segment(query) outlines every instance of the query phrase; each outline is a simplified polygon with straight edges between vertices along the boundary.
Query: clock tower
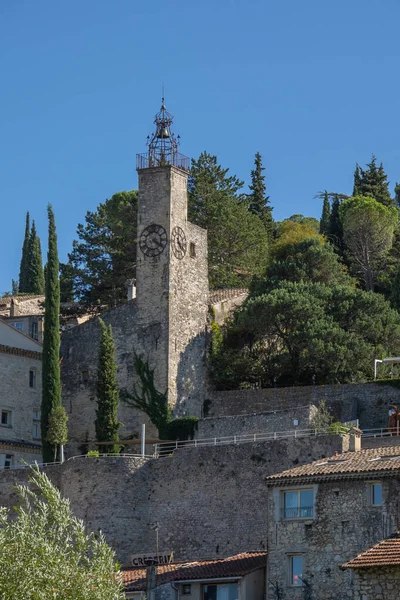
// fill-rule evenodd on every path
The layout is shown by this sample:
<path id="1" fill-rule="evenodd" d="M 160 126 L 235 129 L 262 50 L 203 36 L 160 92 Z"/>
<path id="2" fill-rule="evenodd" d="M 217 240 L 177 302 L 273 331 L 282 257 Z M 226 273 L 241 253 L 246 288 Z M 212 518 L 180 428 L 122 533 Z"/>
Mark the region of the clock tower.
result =
<path id="1" fill-rule="evenodd" d="M 190 161 L 178 151 L 179 139 L 171 131 L 173 118 L 166 109 L 163 98 L 161 108 L 154 119 L 155 131 L 148 139 L 148 152 L 137 155 L 137 166 L 139 182 L 137 272 L 137 320 L 136 324 L 138 345 L 136 352 L 141 353 L 154 370 L 157 389 L 162 392 L 168 390 L 168 401 L 176 416 L 199 415 L 205 397 L 206 375 L 206 329 L 208 301 L 207 231 L 189 222 L 187 216 L 187 185 Z"/>

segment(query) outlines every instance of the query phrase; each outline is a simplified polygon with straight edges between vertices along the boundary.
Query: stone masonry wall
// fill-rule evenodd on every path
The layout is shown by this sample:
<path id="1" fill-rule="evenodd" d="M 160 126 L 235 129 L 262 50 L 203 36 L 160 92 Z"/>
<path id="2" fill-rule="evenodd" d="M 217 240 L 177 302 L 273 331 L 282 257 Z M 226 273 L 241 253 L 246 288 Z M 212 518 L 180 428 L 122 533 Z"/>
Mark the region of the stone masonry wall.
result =
<path id="1" fill-rule="evenodd" d="M 62 334 L 60 352 L 62 359 L 61 365 L 62 397 L 68 416 L 69 441 L 66 450 L 68 456 L 79 455 L 86 451 L 85 442 L 95 440 L 96 385 L 100 337 L 100 326 L 96 317 Z M 120 387 L 131 392 L 134 374 L 133 359 L 133 351 L 140 353 L 141 349 L 137 340 L 135 327 L 136 317 L 136 301 L 132 300 L 114 309 L 109 310 L 102 314 L 102 318 L 106 324 L 111 324 L 114 338 L 116 359 L 118 366 L 117 376 Z M 147 423 L 147 437 L 154 437 L 157 431 L 150 423 L 146 415 L 121 401 L 119 407 L 118 416 L 123 425 L 120 430 L 120 437 L 139 436 L 141 423 Z"/>
<path id="2" fill-rule="evenodd" d="M 322 598 L 326 600 L 343 600 L 343 598 L 353 598 L 351 571 L 341 569 L 340 565 L 359 554 L 389 535 L 398 528 L 398 515 L 397 500 L 400 489 L 400 482 L 394 479 L 383 480 L 383 506 L 371 506 L 369 499 L 368 481 L 375 480 L 372 475 L 370 479 L 336 480 L 314 484 L 269 488 L 268 501 L 269 521 L 269 581 L 277 582 L 286 600 L 304 600 L 304 587 L 293 587 L 289 585 L 289 558 L 291 554 L 303 554 L 303 578 L 307 583 L 307 598 Z M 282 494 L 284 489 L 289 490 L 314 487 L 316 498 L 314 518 L 281 520 Z M 270 597 L 275 600 L 276 596 L 273 587 L 270 586 Z M 370 598 L 376 600 L 380 596 L 374 595 Z"/>
<path id="3" fill-rule="evenodd" d="M 387 427 L 388 423 L 388 411 L 391 404 L 400 404 L 400 389 L 389 384 L 368 383 L 364 384 L 353 384 L 275 388 L 213 392 L 209 396 L 210 403 L 207 416 L 214 417 L 261 412 L 279 409 L 290 408 L 312 404 L 318 405 L 321 400 L 325 400 L 335 417 L 344 422 L 359 419 L 361 429 Z"/>
<path id="4" fill-rule="evenodd" d="M 201 419 L 198 422 L 198 427 L 194 437 L 197 439 L 256 433 L 272 433 L 282 431 L 297 430 L 308 429 L 312 427 L 312 418 L 318 409 L 313 405 L 304 407 L 300 407 L 292 409 L 286 409 L 270 412 Z"/>
<path id="5" fill-rule="evenodd" d="M 223 446 L 183 449 L 167 457 L 156 459 L 145 459 L 130 457 L 79 458 L 70 460 L 61 466 L 47 471 L 66 497 L 70 498 L 73 511 L 84 520 L 91 531 L 102 529 L 107 539 L 124 563 L 128 563 L 130 554 L 156 551 L 155 531 L 149 526 L 159 523 L 159 551 L 174 551 L 175 560 L 193 560 L 203 558 L 222 558 L 242 551 L 265 550 L 267 543 L 267 489 L 264 479 L 266 475 L 333 454 L 341 449 L 343 439 L 339 436 L 322 436 L 313 440 L 312 447 L 306 438 Z M 15 502 L 14 492 L 10 485 L 27 477 L 26 471 L 0 472 L 0 504 L 12 506 Z"/>
<path id="6" fill-rule="evenodd" d="M 353 588 L 354 591 L 353 600 L 398 600 L 400 597 L 400 570 L 398 566 L 390 567 L 370 568 L 363 570 L 355 570 Z"/>

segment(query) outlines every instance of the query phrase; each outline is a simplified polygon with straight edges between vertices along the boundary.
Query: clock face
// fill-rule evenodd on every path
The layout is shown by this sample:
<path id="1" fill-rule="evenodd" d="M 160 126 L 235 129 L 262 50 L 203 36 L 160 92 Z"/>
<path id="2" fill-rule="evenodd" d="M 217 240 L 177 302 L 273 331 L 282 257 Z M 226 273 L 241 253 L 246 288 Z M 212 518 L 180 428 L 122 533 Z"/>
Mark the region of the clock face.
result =
<path id="1" fill-rule="evenodd" d="M 178 226 L 175 226 L 172 231 L 171 243 L 174 254 L 176 258 L 181 259 L 185 256 L 187 248 L 187 243 L 185 234 L 182 228 Z"/>
<path id="2" fill-rule="evenodd" d="M 156 224 L 152 224 L 142 231 L 139 241 L 139 246 L 141 251 L 147 256 L 151 257 L 155 257 L 161 254 L 165 248 L 167 244 L 167 234 L 165 230 L 162 226 Z"/>

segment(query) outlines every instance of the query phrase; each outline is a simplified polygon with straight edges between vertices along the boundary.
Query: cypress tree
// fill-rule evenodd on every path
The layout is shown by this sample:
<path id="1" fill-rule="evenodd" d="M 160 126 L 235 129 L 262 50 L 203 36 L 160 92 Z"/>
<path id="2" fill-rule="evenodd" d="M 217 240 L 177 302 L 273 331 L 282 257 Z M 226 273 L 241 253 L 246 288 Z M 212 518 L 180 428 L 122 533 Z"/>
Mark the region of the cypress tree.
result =
<path id="1" fill-rule="evenodd" d="M 98 442 L 118 441 L 120 424 L 118 420 L 119 390 L 116 377 L 117 368 L 115 360 L 115 349 L 111 325 L 107 327 L 103 321 L 99 318 L 101 329 L 100 347 L 97 378 L 97 405 L 95 425 L 96 434 L 96 438 Z M 114 445 L 99 447 L 100 452 L 105 452 L 118 453 L 121 447 L 116 444 Z"/>
<path id="2" fill-rule="evenodd" d="M 59 314 L 60 310 L 59 265 L 56 230 L 54 215 L 51 205 L 48 205 L 48 219 L 49 223 L 47 264 L 45 288 L 45 297 L 44 334 L 42 360 L 42 388 L 41 421 L 42 445 L 43 462 L 52 462 L 54 453 L 54 446 L 47 439 L 50 414 L 53 409 L 61 405 L 61 391 L 59 358 L 60 332 Z"/>
<path id="3" fill-rule="evenodd" d="M 361 195 L 360 188 L 361 190 L 361 179 L 360 168 L 357 162 L 354 174 L 354 180 L 353 191 L 352 196 L 357 196 Z"/>
<path id="4" fill-rule="evenodd" d="M 27 292 L 34 294 L 43 294 L 45 286 L 40 239 L 37 235 L 35 223 L 33 220 L 28 247 L 27 268 Z"/>
<path id="5" fill-rule="evenodd" d="M 337 253 L 341 256 L 343 256 L 344 245 L 343 238 L 343 230 L 342 225 L 339 214 L 340 200 L 339 195 L 335 194 L 333 198 L 328 233 L 327 235 L 334 246 Z"/>
<path id="6" fill-rule="evenodd" d="M 257 151 L 254 162 L 255 167 L 251 172 L 251 184 L 249 187 L 251 193 L 248 197 L 250 202 L 249 205 L 249 210 L 261 218 L 270 236 L 272 236 L 273 223 L 272 208 L 270 205 L 269 196 L 266 195 L 265 175 L 262 174 L 265 169 L 262 165 L 262 159 L 261 154 Z"/>
<path id="7" fill-rule="evenodd" d="M 328 192 L 325 190 L 323 198 L 323 204 L 322 213 L 320 221 L 320 234 L 327 235 L 329 231 L 330 225 L 331 210 Z"/>
<path id="8" fill-rule="evenodd" d="M 394 190 L 395 196 L 395 201 L 398 208 L 400 208 L 400 184 L 397 182 L 396 182 Z"/>
<path id="9" fill-rule="evenodd" d="M 19 292 L 28 292 L 27 285 L 28 287 L 28 251 L 30 239 L 30 215 L 28 211 L 26 214 L 26 222 L 24 240 L 22 248 L 22 255 L 20 264 L 19 283 Z"/>

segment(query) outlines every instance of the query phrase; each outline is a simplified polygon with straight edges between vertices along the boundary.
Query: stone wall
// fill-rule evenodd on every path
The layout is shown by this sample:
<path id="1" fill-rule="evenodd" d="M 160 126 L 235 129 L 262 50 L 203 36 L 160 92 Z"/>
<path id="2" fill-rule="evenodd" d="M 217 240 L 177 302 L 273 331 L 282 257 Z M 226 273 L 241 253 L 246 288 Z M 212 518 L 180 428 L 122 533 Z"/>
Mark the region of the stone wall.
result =
<path id="1" fill-rule="evenodd" d="M 41 360 L 22 355 L 9 354 L 0 352 L 0 409 L 11 411 L 11 426 L 0 426 L 0 440 L 15 440 L 38 443 L 33 438 L 33 410 L 40 411 L 42 391 Z M 36 375 L 36 381 L 34 389 L 30 387 L 29 375 L 30 369 L 35 369 Z M 38 354 L 32 352 L 33 357 Z"/>
<path id="2" fill-rule="evenodd" d="M 395 479 L 383 479 L 383 506 L 372 506 L 369 501 L 368 478 L 363 479 L 340 480 L 311 484 L 297 485 L 297 488 L 314 488 L 316 495 L 314 518 L 281 520 L 282 494 L 284 489 L 288 490 L 297 489 L 294 485 L 283 488 L 271 487 L 268 494 L 269 528 L 269 580 L 278 584 L 286 600 L 304 600 L 306 592 L 310 594 L 307 598 L 324 598 L 324 600 L 341 600 L 345 597 L 352 597 L 352 575 L 350 571 L 340 569 L 341 565 L 391 534 L 398 526 L 397 501 L 400 490 L 400 482 Z M 303 558 L 303 579 L 307 582 L 305 587 L 292 587 L 289 583 L 289 559 L 292 554 L 301 554 Z M 270 589 L 270 598 L 275 600 L 276 594 L 271 584 Z M 371 475 L 369 481 L 377 478 Z M 370 597 L 375 599 L 380 597 L 375 595 Z"/>
<path id="3" fill-rule="evenodd" d="M 272 412 L 250 414 L 200 419 L 198 422 L 198 427 L 195 436 L 196 439 L 207 438 L 256 433 L 271 433 L 283 431 L 308 429 L 312 427 L 312 419 L 318 409 L 313 405 L 310 406 L 279 410 Z"/>
<path id="4" fill-rule="evenodd" d="M 267 545 L 267 490 L 264 477 L 295 465 L 300 465 L 341 451 L 343 439 L 339 436 L 322 436 L 313 440 L 312 446 L 307 438 L 224 446 L 182 449 L 167 457 L 157 459 L 127 458 L 83 458 L 71 459 L 58 468 L 49 469 L 48 473 L 66 497 L 70 498 L 73 511 L 84 520 L 91 531 L 102 529 L 108 540 L 124 563 L 129 563 L 130 554 L 154 551 L 156 544 L 155 532 L 150 525 L 159 523 L 159 551 L 174 551 L 176 561 L 215 558 L 221 558 L 245 551 L 265 550 Z M 9 471 L 0 473 L 0 504 L 12 506 L 15 502 L 14 492 L 9 486 L 27 476 L 26 472 Z"/>
<path id="5" fill-rule="evenodd" d="M 400 571 L 399 566 L 393 566 L 387 567 L 370 568 L 363 570 L 356 570 L 354 576 L 354 582 L 352 587 L 354 591 L 353 600 L 398 600 L 400 597 Z"/>
<path id="6" fill-rule="evenodd" d="M 209 395 L 209 404 L 207 416 L 214 417 L 251 413 L 303 406 L 310 404 L 318 405 L 324 399 L 337 420 L 350 421 L 359 418 L 360 428 L 379 428 L 388 426 L 388 411 L 391 404 L 400 404 L 400 389 L 389 384 L 367 383 L 365 384 L 351 384 L 258 389 L 254 390 L 241 390 L 214 392 Z"/>

